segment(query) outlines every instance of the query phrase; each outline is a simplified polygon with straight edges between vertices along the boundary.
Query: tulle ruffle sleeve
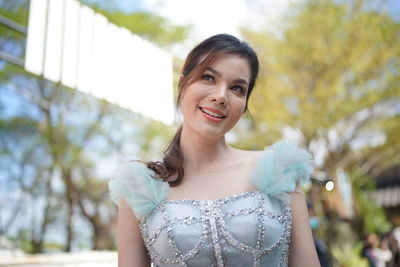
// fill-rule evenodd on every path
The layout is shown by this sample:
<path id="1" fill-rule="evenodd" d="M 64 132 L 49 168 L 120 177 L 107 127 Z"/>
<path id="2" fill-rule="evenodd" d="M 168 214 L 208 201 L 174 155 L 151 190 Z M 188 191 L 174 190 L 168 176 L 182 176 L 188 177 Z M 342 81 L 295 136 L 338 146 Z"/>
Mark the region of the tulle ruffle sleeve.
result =
<path id="1" fill-rule="evenodd" d="M 161 180 L 154 179 L 150 176 L 150 172 L 146 165 L 136 161 L 126 163 L 123 163 L 118 166 L 114 173 L 114 177 L 109 182 L 109 193 L 112 200 L 114 201 L 118 206 L 121 198 L 125 199 L 129 206 L 133 211 L 138 219 L 149 214 L 154 210 L 156 206 L 164 201 L 168 195 L 169 187 L 168 183 Z"/>
<path id="2" fill-rule="evenodd" d="M 289 205 L 290 199 L 290 193 L 294 191 L 298 183 L 302 184 L 308 181 L 313 169 L 313 161 L 310 153 L 303 149 L 298 148 L 294 142 L 287 140 L 283 140 L 275 143 L 265 149 L 264 154 L 258 163 L 251 178 L 251 182 L 259 188 L 265 194 L 275 197 Z"/>

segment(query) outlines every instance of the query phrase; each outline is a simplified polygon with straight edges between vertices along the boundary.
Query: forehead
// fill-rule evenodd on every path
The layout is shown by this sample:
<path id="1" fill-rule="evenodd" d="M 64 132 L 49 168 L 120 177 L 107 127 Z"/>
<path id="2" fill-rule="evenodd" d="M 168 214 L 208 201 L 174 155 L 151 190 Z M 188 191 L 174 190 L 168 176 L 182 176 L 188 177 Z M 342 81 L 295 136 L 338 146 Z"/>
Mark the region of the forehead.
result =
<path id="1" fill-rule="evenodd" d="M 242 56 L 230 54 L 223 54 L 217 56 L 214 61 L 209 64 L 206 69 L 211 68 L 219 73 L 223 76 L 239 76 L 244 79 L 248 80 L 250 79 L 251 71 L 250 65 L 248 59 Z"/>

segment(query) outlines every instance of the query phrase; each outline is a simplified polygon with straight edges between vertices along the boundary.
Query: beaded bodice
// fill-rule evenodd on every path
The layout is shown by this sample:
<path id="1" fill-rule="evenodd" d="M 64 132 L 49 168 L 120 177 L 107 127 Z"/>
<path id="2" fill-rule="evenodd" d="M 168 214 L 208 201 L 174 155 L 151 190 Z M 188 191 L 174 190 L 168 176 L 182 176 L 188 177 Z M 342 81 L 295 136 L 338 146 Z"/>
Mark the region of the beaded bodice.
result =
<path id="1" fill-rule="evenodd" d="M 292 142 L 282 140 L 266 148 L 261 159 L 257 163 L 251 176 L 242 178 L 247 179 L 260 190 L 214 200 L 166 200 L 169 194 L 169 184 L 159 179 L 154 179 L 146 166 L 139 162 L 131 162 L 118 168 L 114 178 L 109 182 L 110 196 L 118 205 L 122 196 L 139 220 L 142 236 L 154 266 L 230 266 L 287 266 L 289 245 L 291 230 L 290 192 L 295 190 L 296 184 L 307 182 L 312 171 L 312 163 L 311 156 L 307 151 L 300 149 Z"/>
<path id="2" fill-rule="evenodd" d="M 166 201 L 157 206 L 152 214 L 142 219 L 140 225 L 145 244 L 150 254 L 154 266 L 283 266 L 287 266 L 288 248 L 290 237 L 291 223 L 290 208 L 281 202 L 267 196 L 258 190 L 212 201 L 192 200 L 182 200 Z"/>

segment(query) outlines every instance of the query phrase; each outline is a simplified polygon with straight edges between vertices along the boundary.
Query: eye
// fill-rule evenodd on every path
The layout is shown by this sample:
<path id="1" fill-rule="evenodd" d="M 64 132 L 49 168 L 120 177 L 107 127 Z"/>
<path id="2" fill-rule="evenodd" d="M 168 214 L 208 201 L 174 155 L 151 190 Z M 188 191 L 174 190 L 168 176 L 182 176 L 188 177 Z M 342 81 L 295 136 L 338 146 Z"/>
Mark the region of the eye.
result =
<path id="1" fill-rule="evenodd" d="M 244 87 L 238 85 L 234 85 L 236 86 L 231 87 L 231 89 L 238 92 L 242 94 L 246 94 L 244 93 L 246 92 Z"/>
<path id="2" fill-rule="evenodd" d="M 207 74 L 203 74 L 201 77 L 201 79 L 212 82 L 213 80 L 214 82 L 214 77 L 211 75 Z"/>

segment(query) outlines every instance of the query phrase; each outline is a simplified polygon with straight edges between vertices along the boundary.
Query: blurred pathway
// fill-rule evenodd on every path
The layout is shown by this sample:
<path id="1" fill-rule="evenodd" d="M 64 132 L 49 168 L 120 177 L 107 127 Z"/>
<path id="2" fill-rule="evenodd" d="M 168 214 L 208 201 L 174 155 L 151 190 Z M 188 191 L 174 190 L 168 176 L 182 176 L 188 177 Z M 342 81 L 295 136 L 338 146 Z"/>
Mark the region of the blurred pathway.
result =
<path id="1" fill-rule="evenodd" d="M 117 253 L 109 251 L 89 251 L 85 252 L 63 253 L 46 254 L 32 255 L 26 255 L 19 253 L 8 253 L 0 251 L 0 266 L 25 267 L 39 266 L 50 267 L 59 267 L 57 266 L 66 267 L 117 267 Z"/>

